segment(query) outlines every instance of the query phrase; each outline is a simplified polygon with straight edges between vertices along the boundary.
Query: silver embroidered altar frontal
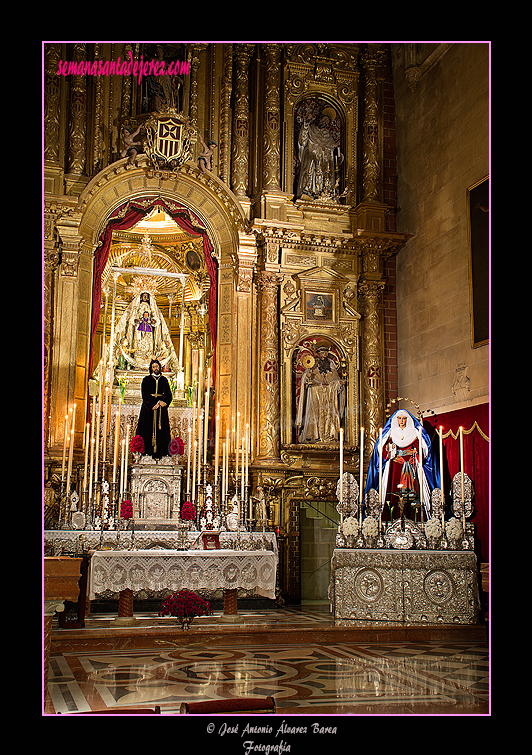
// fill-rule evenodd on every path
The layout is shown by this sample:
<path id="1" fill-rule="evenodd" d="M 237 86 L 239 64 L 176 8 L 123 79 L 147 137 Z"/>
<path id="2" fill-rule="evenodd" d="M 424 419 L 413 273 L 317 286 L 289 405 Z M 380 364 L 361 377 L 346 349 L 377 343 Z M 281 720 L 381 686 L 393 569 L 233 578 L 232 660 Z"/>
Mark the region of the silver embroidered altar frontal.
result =
<path id="1" fill-rule="evenodd" d="M 337 549 L 333 552 L 329 593 L 332 611 L 336 619 L 396 622 L 407 624 L 478 624 L 479 600 L 476 557 L 472 551 L 445 552 L 437 551 L 410 551 Z"/>

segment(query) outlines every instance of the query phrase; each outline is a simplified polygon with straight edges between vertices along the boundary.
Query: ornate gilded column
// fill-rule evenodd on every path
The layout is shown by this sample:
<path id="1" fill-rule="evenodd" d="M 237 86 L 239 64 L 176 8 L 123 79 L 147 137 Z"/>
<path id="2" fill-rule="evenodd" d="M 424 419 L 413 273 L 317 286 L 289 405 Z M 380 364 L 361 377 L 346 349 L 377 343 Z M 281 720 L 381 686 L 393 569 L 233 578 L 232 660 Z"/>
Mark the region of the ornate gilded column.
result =
<path id="1" fill-rule="evenodd" d="M 231 183 L 233 191 L 237 197 L 247 197 L 248 189 L 249 157 L 249 114 L 250 110 L 249 95 L 249 78 L 248 69 L 254 45 L 244 44 L 234 44 L 235 64 L 234 68 L 235 80 L 235 94 L 233 118 L 232 165 L 232 178 Z"/>
<path id="2" fill-rule="evenodd" d="M 380 176 L 381 172 L 380 157 L 382 136 L 380 126 L 380 111 L 378 93 L 377 71 L 383 61 L 384 51 L 369 45 L 362 58 L 362 62 L 365 72 L 364 118 L 363 131 L 363 200 L 380 201 Z"/>
<path id="3" fill-rule="evenodd" d="M 230 114 L 232 87 L 233 59 L 233 44 L 224 45 L 224 53 L 223 72 L 220 97 L 221 98 L 220 109 L 220 121 L 219 176 L 224 183 L 229 183 L 230 158 L 231 152 L 230 127 Z"/>
<path id="4" fill-rule="evenodd" d="M 263 162 L 263 190 L 280 190 L 280 84 L 281 46 L 277 44 L 266 44 L 264 48 L 267 62 L 264 105 L 264 113 Z"/>
<path id="5" fill-rule="evenodd" d="M 71 79 L 70 98 L 70 105 L 68 131 L 67 174 L 65 178 L 68 185 L 72 188 L 79 180 L 80 176 L 85 176 L 86 164 L 86 111 L 87 107 L 86 76 L 73 75 Z M 86 44 L 74 44 L 73 49 L 73 59 L 80 62 L 86 60 Z"/>
<path id="6" fill-rule="evenodd" d="M 258 450 L 258 462 L 279 460 L 280 429 L 279 376 L 278 311 L 278 288 L 284 276 L 276 272 L 265 271 L 259 274 L 256 280 L 257 287 L 260 294 L 260 345 L 259 368 L 259 422 L 258 435 L 259 439 Z"/>
<path id="7" fill-rule="evenodd" d="M 363 298 L 364 306 L 363 353 L 362 373 L 363 377 L 364 412 L 363 417 L 367 447 L 373 447 L 383 423 L 384 401 L 384 381 L 383 352 L 381 336 L 381 297 L 385 282 L 381 280 L 363 280 L 359 285 L 359 291 Z"/>

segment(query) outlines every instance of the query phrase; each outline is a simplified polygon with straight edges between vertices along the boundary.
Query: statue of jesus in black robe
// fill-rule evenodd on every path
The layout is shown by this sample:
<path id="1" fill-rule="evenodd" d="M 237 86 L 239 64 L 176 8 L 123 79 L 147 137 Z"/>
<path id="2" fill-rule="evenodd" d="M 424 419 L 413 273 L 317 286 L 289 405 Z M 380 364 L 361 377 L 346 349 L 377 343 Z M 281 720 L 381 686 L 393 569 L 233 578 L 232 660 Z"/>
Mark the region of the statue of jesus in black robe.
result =
<path id="1" fill-rule="evenodd" d="M 155 460 L 171 455 L 169 449 L 170 439 L 170 428 L 168 412 L 168 407 L 172 400 L 172 392 L 167 378 L 161 374 L 161 364 L 156 360 L 151 360 L 149 370 L 149 374 L 143 379 L 141 387 L 142 403 L 137 428 L 137 435 L 141 435 L 144 441 L 144 455 L 151 455 Z"/>

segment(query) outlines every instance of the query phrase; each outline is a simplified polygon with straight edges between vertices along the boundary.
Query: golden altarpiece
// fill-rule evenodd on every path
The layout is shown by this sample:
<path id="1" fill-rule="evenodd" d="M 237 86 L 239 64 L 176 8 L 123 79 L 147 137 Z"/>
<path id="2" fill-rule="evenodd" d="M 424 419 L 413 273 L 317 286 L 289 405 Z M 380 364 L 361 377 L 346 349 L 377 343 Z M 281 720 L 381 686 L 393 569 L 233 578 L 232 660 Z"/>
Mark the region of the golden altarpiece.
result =
<path id="1" fill-rule="evenodd" d="M 174 388 L 174 431 L 186 444 L 181 467 L 185 475 L 191 390 L 197 375 L 202 391 L 210 386 L 207 476 L 214 474 L 214 438 L 228 439 L 227 460 L 237 461 L 231 441 L 237 424 L 247 438 L 248 501 L 263 501 L 268 530 L 277 531 L 280 557 L 279 582 L 281 596 L 292 602 L 300 600 L 300 505 L 335 503 L 341 439 L 345 470 L 357 474 L 362 454 L 368 457 L 384 419 L 386 367 L 383 342 L 383 292 L 387 286 L 386 263 L 408 238 L 394 230 L 393 209 L 383 200 L 386 175 L 384 90 L 390 50 L 383 44 L 229 44 L 51 43 L 45 45 L 44 188 L 45 487 L 57 491 L 65 465 L 72 484 L 82 496 L 87 422 L 98 387 L 98 364 L 111 368 L 110 403 L 131 407 L 140 402 L 139 385 L 144 368 L 132 343 L 133 309 L 149 303 L 148 315 L 161 324 L 159 350 Z M 95 76 L 74 65 L 67 76 L 59 62 L 134 61 L 172 60 L 179 75 L 166 77 L 119 74 Z M 72 443 L 66 445 L 65 419 L 76 404 Z M 135 223 L 119 225 L 133 207 L 139 213 Z M 326 403 L 314 389 L 318 382 L 327 383 Z M 100 254 L 106 238 L 110 241 L 104 260 Z M 63 453 L 72 446 L 71 466 Z"/>

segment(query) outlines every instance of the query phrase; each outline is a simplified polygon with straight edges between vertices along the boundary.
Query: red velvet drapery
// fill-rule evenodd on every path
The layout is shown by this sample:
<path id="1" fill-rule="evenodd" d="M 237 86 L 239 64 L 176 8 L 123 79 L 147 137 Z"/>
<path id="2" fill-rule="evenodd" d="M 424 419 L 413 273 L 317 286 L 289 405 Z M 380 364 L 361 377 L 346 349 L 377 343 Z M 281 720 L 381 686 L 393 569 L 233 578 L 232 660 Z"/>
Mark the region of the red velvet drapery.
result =
<path id="1" fill-rule="evenodd" d="M 214 352 L 216 347 L 217 307 L 217 262 L 213 254 L 213 247 L 206 230 L 193 212 L 173 200 L 168 200 L 158 197 L 143 197 L 137 200 L 131 200 L 114 211 L 108 221 L 105 229 L 100 237 L 100 244 L 95 253 L 93 285 L 93 302 L 91 332 L 90 374 L 93 368 L 93 342 L 100 316 L 102 290 L 101 285 L 102 276 L 109 254 L 113 232 L 119 230 L 126 230 L 132 227 L 156 206 L 161 206 L 172 218 L 180 228 L 193 235 L 203 236 L 203 247 L 206 264 L 210 279 L 209 306 L 209 323 Z M 212 375 L 214 384 L 215 366 L 215 353 L 214 354 Z"/>
<path id="2" fill-rule="evenodd" d="M 437 415 L 424 419 L 424 425 L 431 436 L 439 460 L 439 427 L 443 427 L 443 460 L 444 472 L 443 479 L 447 505 L 451 507 L 451 482 L 454 475 L 460 471 L 460 451 L 459 428 L 463 426 L 464 471 L 472 480 L 474 492 L 474 515 L 471 521 L 475 524 L 477 540 L 476 552 L 480 562 L 489 562 L 490 530 L 490 449 L 489 445 L 490 429 L 490 420 L 489 403 L 479 405 Z"/>

